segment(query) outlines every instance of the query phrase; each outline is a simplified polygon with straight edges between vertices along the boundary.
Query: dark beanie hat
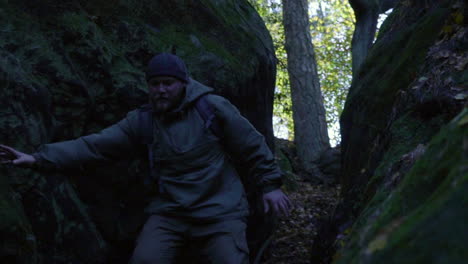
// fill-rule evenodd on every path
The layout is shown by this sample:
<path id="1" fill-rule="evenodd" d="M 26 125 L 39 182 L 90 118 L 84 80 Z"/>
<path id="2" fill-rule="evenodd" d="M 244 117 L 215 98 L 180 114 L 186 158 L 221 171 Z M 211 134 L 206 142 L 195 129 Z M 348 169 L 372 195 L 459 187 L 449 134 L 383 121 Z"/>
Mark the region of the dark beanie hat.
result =
<path id="1" fill-rule="evenodd" d="M 149 61 L 146 72 L 146 79 L 147 81 L 153 77 L 158 76 L 170 76 L 175 77 L 187 83 L 189 79 L 185 64 L 182 59 L 175 55 L 167 53 L 162 53 L 155 56 Z"/>

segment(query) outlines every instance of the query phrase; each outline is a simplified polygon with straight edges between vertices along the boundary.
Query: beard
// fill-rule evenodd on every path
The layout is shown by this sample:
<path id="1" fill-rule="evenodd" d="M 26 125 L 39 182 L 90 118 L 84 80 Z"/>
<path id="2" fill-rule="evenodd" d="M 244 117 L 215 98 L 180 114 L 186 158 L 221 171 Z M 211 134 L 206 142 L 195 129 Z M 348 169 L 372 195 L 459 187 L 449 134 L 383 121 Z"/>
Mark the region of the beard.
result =
<path id="1" fill-rule="evenodd" d="M 153 109 L 154 112 L 160 114 L 167 112 L 171 110 L 176 107 L 176 103 L 175 101 L 168 98 L 151 98 L 151 102 Z"/>
<path id="2" fill-rule="evenodd" d="M 181 93 L 181 94 L 174 98 L 175 97 L 164 97 L 154 96 L 150 97 L 150 101 L 152 105 L 153 109 L 154 112 L 158 114 L 163 114 L 172 110 L 178 107 L 182 101 L 185 95 L 185 92 Z"/>
<path id="3" fill-rule="evenodd" d="M 170 87 L 168 91 L 164 93 L 152 93 L 150 92 L 149 96 L 149 100 L 153 107 L 153 111 L 158 114 L 163 114 L 168 112 L 176 108 L 181 104 L 186 93 L 185 85 L 181 83 L 176 86 Z"/>
<path id="4" fill-rule="evenodd" d="M 153 111 L 157 113 L 162 113 L 166 112 L 170 109 L 172 105 L 170 100 L 166 98 L 151 98 L 151 102 L 153 107 Z"/>

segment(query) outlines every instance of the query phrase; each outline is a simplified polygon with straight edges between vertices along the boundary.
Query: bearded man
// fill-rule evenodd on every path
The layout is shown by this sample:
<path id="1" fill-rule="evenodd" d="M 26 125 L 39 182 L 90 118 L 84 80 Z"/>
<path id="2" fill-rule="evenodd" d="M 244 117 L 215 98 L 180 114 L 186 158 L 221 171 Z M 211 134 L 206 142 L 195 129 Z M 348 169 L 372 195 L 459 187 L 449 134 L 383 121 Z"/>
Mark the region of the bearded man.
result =
<path id="1" fill-rule="evenodd" d="M 132 152 L 137 147 L 141 145 L 143 135 L 150 134 L 153 140 L 148 146 L 151 166 L 155 168 L 151 179 L 156 191 L 153 199 L 146 209 L 149 217 L 138 238 L 130 263 L 136 264 L 151 263 L 172 263 L 187 242 L 195 243 L 201 254 L 212 263 L 248 263 L 248 249 L 245 236 L 246 226 L 246 218 L 249 212 L 245 191 L 232 160 L 239 161 L 246 166 L 250 177 L 256 177 L 258 188 L 262 189 L 265 211 L 272 210 L 276 213 L 288 214 L 291 205 L 286 195 L 281 191 L 280 171 L 275 163 L 274 158 L 263 137 L 239 112 L 229 101 L 222 97 L 212 94 L 212 89 L 190 78 L 184 62 L 174 54 L 162 53 L 152 58 L 147 66 L 146 75 L 149 92 L 150 127 L 143 125 L 142 108 L 129 112 L 124 119 L 98 133 L 85 136 L 72 140 L 43 145 L 33 154 L 26 154 L 7 146 L 0 145 L 0 159 L 2 163 L 8 163 L 18 166 L 67 168 L 79 166 L 88 162 L 117 160 Z M 211 108 L 222 135 L 215 135 L 196 105 L 202 98 Z"/>

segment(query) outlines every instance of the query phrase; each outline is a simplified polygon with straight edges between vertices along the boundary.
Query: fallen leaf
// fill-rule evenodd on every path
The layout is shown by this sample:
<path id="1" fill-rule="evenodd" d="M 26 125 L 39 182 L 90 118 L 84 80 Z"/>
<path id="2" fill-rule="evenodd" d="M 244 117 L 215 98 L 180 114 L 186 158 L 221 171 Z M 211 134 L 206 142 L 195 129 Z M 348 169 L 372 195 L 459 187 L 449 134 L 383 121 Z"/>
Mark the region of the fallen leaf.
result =
<path id="1" fill-rule="evenodd" d="M 468 63 L 468 57 L 467 57 L 460 59 L 457 63 L 457 64 L 454 68 L 460 71 L 462 71 Z"/>
<path id="2" fill-rule="evenodd" d="M 468 94 L 462 93 L 460 93 L 456 95 L 455 94 L 454 99 L 460 100 L 463 100 L 467 98 L 468 96 Z"/>
<path id="3" fill-rule="evenodd" d="M 464 20 L 464 16 L 462 12 L 459 11 L 455 13 L 454 16 L 455 23 L 459 25 L 462 25 Z"/>
<path id="4" fill-rule="evenodd" d="M 380 234 L 382 235 L 378 235 L 375 239 L 370 242 L 366 250 L 366 254 L 372 254 L 376 251 L 383 249 L 384 249 L 387 243 L 387 234 Z"/>
<path id="5" fill-rule="evenodd" d="M 400 218 L 393 221 L 382 230 L 369 244 L 365 251 L 366 254 L 371 254 L 386 247 L 388 239 L 388 236 L 393 233 L 393 231 L 399 227 L 403 221 L 403 218 Z"/>
<path id="6" fill-rule="evenodd" d="M 458 126 L 462 126 L 466 124 L 468 124 L 468 116 L 465 116 L 465 117 L 461 119 L 458 123 Z"/>
<path id="7" fill-rule="evenodd" d="M 448 85 L 454 82 L 453 78 L 450 76 L 444 81 L 445 86 L 446 85 Z"/>
<path id="8" fill-rule="evenodd" d="M 450 56 L 450 52 L 448 50 L 444 50 L 442 51 L 441 51 L 438 53 L 436 57 L 439 58 L 448 58 Z"/>
<path id="9" fill-rule="evenodd" d="M 451 34 L 453 31 L 453 27 L 449 25 L 447 25 L 443 27 L 442 31 L 447 34 Z"/>

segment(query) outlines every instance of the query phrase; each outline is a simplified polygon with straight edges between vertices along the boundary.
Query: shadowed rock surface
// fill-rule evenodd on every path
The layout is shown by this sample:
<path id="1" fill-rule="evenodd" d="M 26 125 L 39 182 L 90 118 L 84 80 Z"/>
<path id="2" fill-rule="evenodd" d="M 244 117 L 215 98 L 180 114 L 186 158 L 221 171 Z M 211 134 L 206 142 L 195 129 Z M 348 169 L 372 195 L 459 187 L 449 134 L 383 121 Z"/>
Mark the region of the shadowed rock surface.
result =
<path id="1" fill-rule="evenodd" d="M 273 147 L 273 137 L 271 124 L 275 67 L 272 41 L 261 19 L 247 1 L 227 0 L 173 1 L 80 1 L 76 0 L 54 1 L 12 1 L 0 0 L 0 103 L 0 143 L 31 153 L 41 144 L 71 139 L 97 131 L 123 118 L 127 112 L 146 102 L 146 88 L 143 71 L 147 61 L 156 53 L 173 50 L 186 61 L 191 75 L 231 100 L 265 137 Z M 144 220 L 143 209 L 146 199 L 142 180 L 147 173 L 145 160 L 97 166 L 89 166 L 58 173 L 32 171 L 34 170 L 0 167 L 0 258 L 2 263 L 127 263 L 135 239 Z M 256 237 L 260 242 L 272 227 L 264 224 Z"/>
<path id="2" fill-rule="evenodd" d="M 467 263 L 468 253 L 463 249 L 468 242 L 467 234 L 468 176 L 468 118 L 467 113 L 468 81 L 468 34 L 466 1 L 411 1 L 400 1 L 381 27 L 378 38 L 355 77 L 341 118 L 342 134 L 342 190 L 340 202 L 330 220 L 323 223 L 312 252 L 312 262 L 319 263 Z"/>
<path id="3" fill-rule="evenodd" d="M 401 0 L 381 28 L 378 38 L 354 79 L 342 117 L 341 195 L 339 203 L 329 221 L 323 221 L 314 240 L 312 251 L 312 263 L 466 263 L 468 193 L 468 109 L 468 54 L 467 5 L 462 0 L 432 1 Z M 43 143 L 65 140 L 97 131 L 119 120 L 125 113 L 146 101 L 143 69 L 145 63 L 155 52 L 175 50 L 185 60 L 193 76 L 230 98 L 266 137 L 271 146 L 271 109 L 274 79 L 274 62 L 271 41 L 257 14 L 243 1 L 214 0 L 186 1 L 13 1 L 0 0 L 0 101 L 0 142 L 30 152 Z M 0 167 L 0 263 L 126 263 L 144 217 L 145 194 L 142 180 L 147 173 L 145 159 L 109 165 L 84 167 L 62 173 L 38 172 L 26 169 Z M 280 165 L 291 179 L 286 188 L 298 189 L 294 182 L 294 146 L 287 145 L 281 153 Z M 254 226 L 262 226 L 259 236 L 249 237 L 256 244 L 268 235 L 269 227 L 259 217 Z M 335 176 L 337 166 L 324 155 L 324 164 L 333 164 L 325 169 Z"/>

